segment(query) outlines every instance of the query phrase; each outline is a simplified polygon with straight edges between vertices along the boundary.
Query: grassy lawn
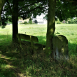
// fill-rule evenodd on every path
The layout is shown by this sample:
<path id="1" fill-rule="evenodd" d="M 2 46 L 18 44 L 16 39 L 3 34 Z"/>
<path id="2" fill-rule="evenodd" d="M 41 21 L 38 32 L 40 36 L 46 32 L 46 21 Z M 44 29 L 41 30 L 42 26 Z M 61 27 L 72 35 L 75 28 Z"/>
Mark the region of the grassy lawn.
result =
<path id="1" fill-rule="evenodd" d="M 28 49 L 30 48 L 28 45 L 28 44 L 23 45 L 24 49 L 25 48 L 22 52 L 23 57 L 19 57 L 22 55 L 18 52 L 17 48 L 14 47 L 18 45 L 10 45 L 10 44 L 12 40 L 12 25 L 7 25 L 5 29 L 0 28 L 0 77 L 73 77 L 71 76 L 77 77 L 77 53 L 76 49 L 77 39 L 77 24 L 56 24 L 55 34 L 58 35 L 62 35 L 66 36 L 69 42 L 68 44 L 69 48 L 70 61 L 66 63 L 67 62 L 54 63 L 56 62 L 52 61 L 50 62 L 48 57 L 46 58 L 45 59 L 45 55 L 40 56 L 38 57 L 34 55 L 34 57 L 30 55 L 28 56 L 25 55 L 26 50 L 27 51 L 31 51 Z M 45 46 L 46 42 L 46 36 L 47 26 L 45 25 L 39 25 L 35 24 L 29 25 L 30 24 L 23 25 L 25 24 L 19 24 L 18 29 L 19 31 L 17 32 L 25 34 L 26 31 L 26 34 L 36 36 L 38 37 L 39 41 L 40 44 L 44 44 Z M 39 52 L 41 52 L 41 51 L 40 47 L 39 50 L 35 50 Z"/>

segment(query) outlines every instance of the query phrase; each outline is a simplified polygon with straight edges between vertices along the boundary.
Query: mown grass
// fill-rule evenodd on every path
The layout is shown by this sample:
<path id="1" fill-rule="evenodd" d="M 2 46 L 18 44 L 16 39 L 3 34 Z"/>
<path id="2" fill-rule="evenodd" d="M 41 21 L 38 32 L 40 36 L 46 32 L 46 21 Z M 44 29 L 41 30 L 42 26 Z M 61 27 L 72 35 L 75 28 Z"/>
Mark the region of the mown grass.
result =
<path id="1" fill-rule="evenodd" d="M 38 53 L 37 53 L 32 56 L 31 53 L 30 55 L 26 55 L 26 52 L 30 53 L 31 50 L 30 47 L 30 45 L 26 43 L 27 44 L 22 45 L 24 49 L 21 50 L 22 52 L 21 51 L 20 53 L 20 49 L 18 44 L 13 44 L 15 45 L 10 44 L 12 40 L 12 26 L 10 25 L 6 26 L 6 28 L 2 29 L 0 27 L 0 77 L 70 77 L 74 76 L 72 77 L 77 77 L 77 53 L 76 49 L 77 39 L 76 40 L 77 36 L 76 37 L 77 33 L 76 28 L 77 30 L 77 25 L 75 24 L 56 24 L 55 34 L 57 35 L 62 34 L 60 35 L 65 35 L 67 38 L 69 42 L 68 45 L 69 45 L 69 49 L 70 61 L 66 62 L 62 62 L 62 61 L 58 63 L 55 63 L 52 59 L 50 62 L 49 57 L 46 57 L 42 50 L 41 49 L 41 48 L 35 50 L 36 52 L 38 51 Z M 26 34 L 33 35 L 38 37 L 40 45 L 41 44 L 46 44 L 46 36 L 47 26 L 45 25 L 38 25 L 34 24 L 30 25 L 29 24 L 25 25 L 23 24 L 19 24 L 19 31 L 17 32 L 25 34 L 26 31 Z M 39 52 L 40 56 L 38 55 L 37 57 L 37 55 Z"/>

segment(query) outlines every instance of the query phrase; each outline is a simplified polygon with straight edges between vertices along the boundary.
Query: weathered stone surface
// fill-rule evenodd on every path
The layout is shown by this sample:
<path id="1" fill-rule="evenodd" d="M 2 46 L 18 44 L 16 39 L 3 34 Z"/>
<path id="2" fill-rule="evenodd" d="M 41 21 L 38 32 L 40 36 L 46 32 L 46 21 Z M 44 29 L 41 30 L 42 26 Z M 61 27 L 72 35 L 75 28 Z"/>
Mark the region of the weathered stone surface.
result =
<path id="1" fill-rule="evenodd" d="M 57 59 L 62 59 L 66 60 L 69 59 L 68 52 L 68 42 L 67 38 L 63 35 L 57 35 L 59 36 L 54 36 L 53 39 L 53 51 L 54 59 L 59 60 Z"/>

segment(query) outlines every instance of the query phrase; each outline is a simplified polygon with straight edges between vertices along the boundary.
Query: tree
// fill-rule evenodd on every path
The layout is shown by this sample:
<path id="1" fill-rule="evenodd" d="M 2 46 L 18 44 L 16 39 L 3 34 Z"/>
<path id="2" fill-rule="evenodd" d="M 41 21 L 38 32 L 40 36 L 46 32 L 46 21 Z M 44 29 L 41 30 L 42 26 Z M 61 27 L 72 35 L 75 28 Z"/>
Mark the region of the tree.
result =
<path id="1" fill-rule="evenodd" d="M 12 39 L 13 41 L 17 41 L 18 40 L 16 36 L 18 33 L 18 18 L 19 16 L 23 18 L 24 19 L 29 18 L 27 17 L 31 17 L 32 13 L 35 17 L 38 13 L 40 15 L 42 11 L 43 13 L 46 9 L 45 8 L 46 5 L 44 4 L 47 4 L 46 1 L 42 0 L 43 1 L 39 0 L 35 0 L 33 1 L 25 0 L 27 1 L 23 0 L 16 0 L 18 1 L 14 0 L 6 0 L 6 4 L 4 9 L 2 10 L 6 12 L 5 14 L 2 14 L 7 17 L 10 15 L 12 16 Z M 9 8 L 9 9 L 8 10 L 8 8 Z M 26 10 L 25 11 L 25 9 L 26 9 Z"/>
<path id="2" fill-rule="evenodd" d="M 1 20 L 1 15 L 2 9 L 5 3 L 5 0 L 0 0 L 0 22 Z"/>
<path id="3" fill-rule="evenodd" d="M 59 21 L 67 20 L 67 18 L 69 18 L 76 17 L 77 15 L 76 11 L 77 13 L 77 1 L 75 0 L 61 0 L 57 1 L 59 0 L 56 1 L 56 5 L 55 16 L 56 16 L 61 20 Z"/>
<path id="4" fill-rule="evenodd" d="M 65 9 L 65 8 L 64 9 L 66 10 L 63 10 L 63 6 L 65 6 L 64 4 L 67 4 L 68 5 L 68 7 L 70 7 L 71 4 L 73 6 L 71 3 L 73 3 L 74 2 L 74 4 L 75 4 L 75 0 L 73 0 L 73 2 L 71 2 L 69 0 L 66 2 L 63 0 L 59 0 L 57 3 L 56 0 L 48 0 L 48 6 L 50 7 L 48 8 L 48 24 L 47 24 L 47 34 L 46 34 L 46 52 L 47 54 L 50 54 L 53 59 L 53 43 L 52 43 L 52 40 L 54 35 L 54 32 L 55 32 L 55 14 L 57 17 L 59 17 L 60 20 L 67 19 L 68 17 L 72 17 L 73 15 L 71 15 L 71 9 L 69 8 L 68 9 Z M 62 6 L 61 8 L 62 8 L 62 9 L 59 9 L 58 12 L 56 11 L 56 7 L 59 7 L 59 6 L 56 6 L 56 4 L 58 4 L 59 1 L 60 6 Z M 77 16 L 77 14 L 75 13 L 75 16 Z M 66 16 L 62 15 L 65 14 Z M 76 8 L 75 5 L 74 8 Z M 60 10 L 61 12 L 59 12 Z M 65 13 L 64 11 L 66 11 Z M 69 13 L 67 14 L 67 12 Z M 59 13 L 61 14 L 59 15 Z M 70 16 L 68 14 L 70 14 Z M 60 4 L 61 3 L 61 4 Z M 69 4 L 70 4 L 70 5 Z M 74 11 L 75 12 L 75 11 Z M 63 13 L 64 12 L 64 13 Z M 66 17 L 67 16 L 67 17 Z"/>
<path id="5" fill-rule="evenodd" d="M 17 36 L 16 36 L 18 33 L 18 0 L 16 1 L 17 0 L 13 0 L 13 5 L 12 18 L 12 40 L 13 42 L 17 42 L 18 40 Z"/>
<path id="6" fill-rule="evenodd" d="M 35 17 L 38 13 L 40 15 L 42 11 L 44 13 L 45 11 L 46 13 L 48 8 L 44 8 L 47 7 L 47 0 L 33 0 L 35 1 L 28 0 L 24 1 L 26 0 L 18 0 L 18 11 L 19 15 L 17 16 L 20 16 L 24 19 L 31 16 L 33 14 Z M 56 15 L 61 21 L 65 19 L 66 21 L 67 18 L 77 16 L 77 12 L 76 14 L 77 9 L 76 11 L 77 6 L 77 2 L 74 0 L 69 1 L 71 0 L 57 0 L 56 3 L 55 17 Z M 7 1 L 6 5 L 7 6 L 7 4 L 11 3 L 10 4 L 9 7 L 7 7 L 5 7 L 5 10 L 8 10 L 6 14 L 8 13 L 8 15 L 12 15 L 11 14 L 8 8 L 12 7 L 11 8 L 12 11 L 13 5 L 13 0 L 4 0 Z"/>
<path id="7" fill-rule="evenodd" d="M 59 18 L 60 21 L 67 20 L 67 18 L 69 18 L 76 17 L 77 15 L 76 11 L 77 13 L 77 1 L 75 0 L 70 0 L 72 1 L 68 0 L 56 0 L 56 4 L 55 15 L 58 19 Z M 48 13 L 46 16 L 47 18 Z"/>
<path id="8" fill-rule="evenodd" d="M 51 51 L 53 53 L 52 49 L 53 51 L 53 45 L 52 41 L 55 30 L 55 12 L 56 0 L 48 0 L 48 7 L 49 5 L 48 12 L 48 19 L 47 28 L 46 41 L 46 53 L 51 54 Z M 50 4 L 53 3 L 52 5 Z"/>

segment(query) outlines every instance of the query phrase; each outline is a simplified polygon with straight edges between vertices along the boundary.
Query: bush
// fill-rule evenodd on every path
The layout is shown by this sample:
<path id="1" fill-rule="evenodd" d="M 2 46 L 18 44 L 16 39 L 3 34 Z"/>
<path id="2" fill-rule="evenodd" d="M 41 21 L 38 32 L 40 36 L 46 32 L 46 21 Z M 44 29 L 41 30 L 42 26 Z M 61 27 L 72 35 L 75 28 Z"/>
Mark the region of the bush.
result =
<path id="1" fill-rule="evenodd" d="M 28 20 L 30 21 L 27 23 L 32 24 L 32 20 Z"/>
<path id="2" fill-rule="evenodd" d="M 32 24 L 32 21 L 30 21 L 27 23 L 26 21 L 22 24 Z"/>
<path id="3" fill-rule="evenodd" d="M 77 24 L 77 17 L 74 21 L 75 24 Z"/>
<path id="4" fill-rule="evenodd" d="M 72 19 L 68 21 L 68 24 L 77 24 L 77 17 L 76 19 Z"/>
<path id="5" fill-rule="evenodd" d="M 28 24 L 26 21 L 22 24 Z"/>
<path id="6" fill-rule="evenodd" d="M 12 24 L 12 22 L 8 21 L 7 24 Z"/>
<path id="7" fill-rule="evenodd" d="M 37 24 L 38 23 L 37 20 L 33 21 Z"/>
<path id="8" fill-rule="evenodd" d="M 60 21 L 56 21 L 56 24 L 61 24 L 61 22 Z"/>

